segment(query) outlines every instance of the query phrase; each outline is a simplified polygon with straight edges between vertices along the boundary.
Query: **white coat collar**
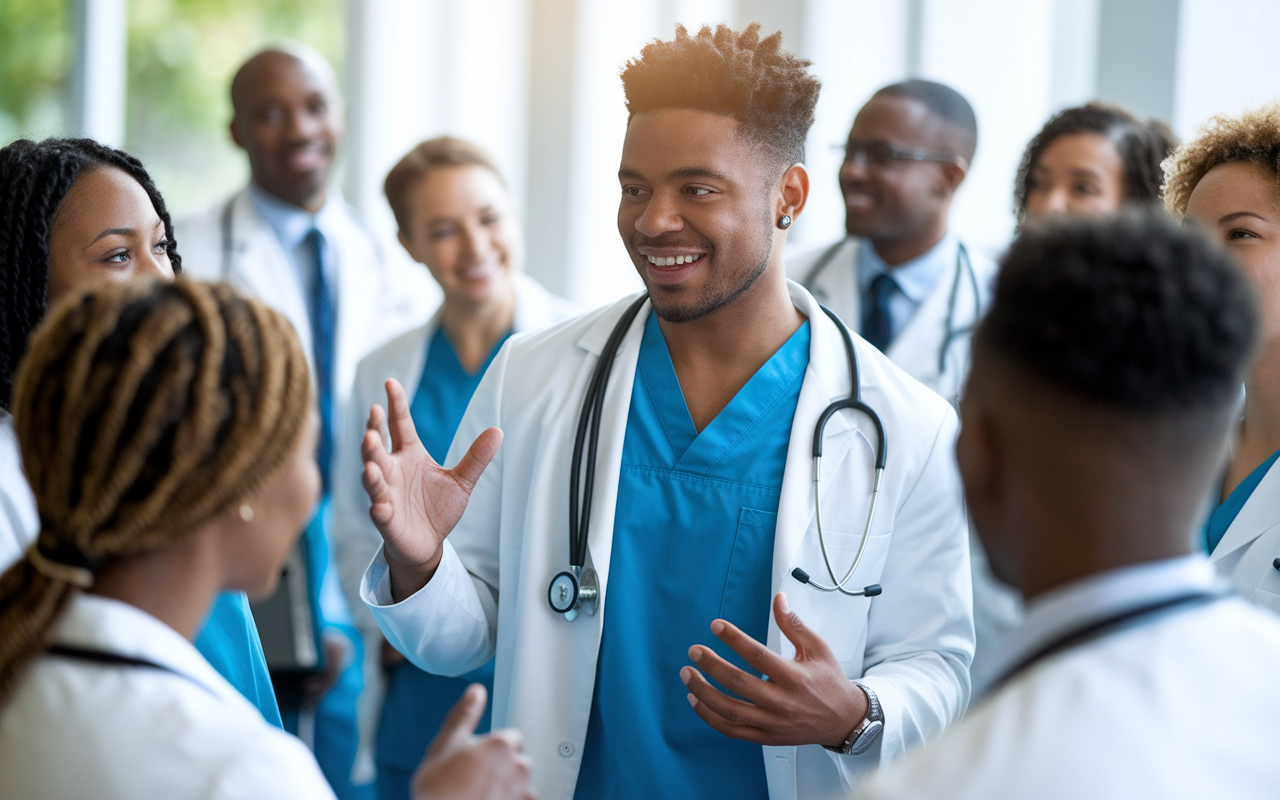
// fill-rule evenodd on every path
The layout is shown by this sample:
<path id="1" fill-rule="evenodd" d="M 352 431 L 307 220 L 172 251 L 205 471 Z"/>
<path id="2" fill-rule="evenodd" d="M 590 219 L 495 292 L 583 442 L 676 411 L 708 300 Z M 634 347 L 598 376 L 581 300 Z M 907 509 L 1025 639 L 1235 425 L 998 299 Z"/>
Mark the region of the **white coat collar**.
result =
<path id="1" fill-rule="evenodd" d="M 1210 556 L 1210 561 L 1215 563 L 1252 542 L 1265 531 L 1275 525 L 1277 520 L 1278 502 L 1276 498 L 1280 498 L 1280 471 L 1277 467 L 1279 460 L 1267 472 L 1251 494 Z"/>

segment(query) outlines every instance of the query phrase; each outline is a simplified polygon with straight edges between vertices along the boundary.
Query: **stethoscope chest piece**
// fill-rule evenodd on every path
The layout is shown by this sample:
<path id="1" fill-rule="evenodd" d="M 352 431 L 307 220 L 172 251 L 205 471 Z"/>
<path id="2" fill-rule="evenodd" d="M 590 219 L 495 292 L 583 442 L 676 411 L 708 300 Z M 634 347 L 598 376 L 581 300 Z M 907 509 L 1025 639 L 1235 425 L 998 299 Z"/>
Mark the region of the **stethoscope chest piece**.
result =
<path id="1" fill-rule="evenodd" d="M 551 581 L 548 592 L 549 604 L 554 611 L 563 615 L 567 621 L 572 621 L 577 617 L 579 610 L 585 611 L 589 616 L 595 614 L 598 608 L 599 596 L 599 585 L 597 573 L 592 569 L 573 566 L 570 570 L 558 573 Z"/>

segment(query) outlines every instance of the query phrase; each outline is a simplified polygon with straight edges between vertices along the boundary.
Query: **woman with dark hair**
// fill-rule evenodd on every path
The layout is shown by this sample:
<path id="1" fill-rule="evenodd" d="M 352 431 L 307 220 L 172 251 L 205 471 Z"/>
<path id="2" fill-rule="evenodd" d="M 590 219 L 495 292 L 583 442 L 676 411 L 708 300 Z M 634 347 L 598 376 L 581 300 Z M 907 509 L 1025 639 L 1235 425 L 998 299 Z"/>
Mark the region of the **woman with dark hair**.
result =
<path id="1" fill-rule="evenodd" d="M 5 410 L 0 417 L 0 569 L 18 560 L 36 537 L 38 522 L 34 502 L 24 477 L 8 410 L 17 368 L 26 351 L 28 339 L 52 303 L 86 283 L 148 275 L 171 279 L 182 268 L 165 202 L 141 162 L 123 152 L 87 139 L 50 139 L 40 142 L 21 140 L 0 149 L 0 406 Z M 280 726 L 280 716 L 257 630 L 243 592 L 220 594 L 196 643 L 204 657 L 272 723 Z"/>
<path id="2" fill-rule="evenodd" d="M 1015 206 L 1018 222 L 1051 213 L 1112 213 L 1127 203 L 1158 208 L 1163 175 L 1160 164 L 1178 143 L 1166 123 L 1155 120 L 1143 122 L 1123 108 L 1094 101 L 1083 106 L 1067 109 L 1052 117 L 1029 143 L 1018 170 L 1015 185 Z"/>

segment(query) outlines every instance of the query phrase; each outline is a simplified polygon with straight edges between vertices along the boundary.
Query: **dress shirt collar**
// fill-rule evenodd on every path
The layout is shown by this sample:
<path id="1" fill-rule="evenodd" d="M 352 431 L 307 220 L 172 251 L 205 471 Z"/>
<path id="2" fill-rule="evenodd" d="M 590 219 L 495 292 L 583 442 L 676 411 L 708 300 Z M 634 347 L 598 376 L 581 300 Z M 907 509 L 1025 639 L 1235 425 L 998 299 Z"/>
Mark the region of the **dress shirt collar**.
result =
<path id="1" fill-rule="evenodd" d="M 292 253 L 297 251 L 312 228 L 320 230 L 328 239 L 332 239 L 330 221 L 342 203 L 342 198 L 336 190 L 327 190 L 325 204 L 314 214 L 278 198 L 251 182 L 248 189 L 249 197 L 275 234 L 287 252 Z"/>
<path id="2" fill-rule="evenodd" d="M 76 648 L 100 651 L 145 660 L 169 669 L 189 679 L 221 699 L 238 696 L 236 690 L 211 666 L 190 641 L 164 623 L 132 605 L 113 599 L 86 593 L 75 598 L 58 624 L 54 637 L 55 643 Z"/>
<path id="3" fill-rule="evenodd" d="M 903 294 L 918 305 L 926 299 L 938 280 L 955 262 L 959 243 L 957 238 L 949 231 L 941 241 L 925 253 L 895 267 L 889 267 L 876 251 L 873 244 L 865 238 L 860 239 L 857 251 L 857 269 L 859 285 L 864 296 L 868 293 L 872 279 L 881 274 L 889 274 Z"/>
<path id="4" fill-rule="evenodd" d="M 990 674 L 999 677 L 1056 639 L 1100 620 L 1189 592 L 1219 590 L 1223 588 L 1220 579 L 1203 554 L 1198 553 L 1116 569 L 1088 576 L 1044 593 L 1030 602 L 1023 622 L 1008 635 L 993 662 Z"/>

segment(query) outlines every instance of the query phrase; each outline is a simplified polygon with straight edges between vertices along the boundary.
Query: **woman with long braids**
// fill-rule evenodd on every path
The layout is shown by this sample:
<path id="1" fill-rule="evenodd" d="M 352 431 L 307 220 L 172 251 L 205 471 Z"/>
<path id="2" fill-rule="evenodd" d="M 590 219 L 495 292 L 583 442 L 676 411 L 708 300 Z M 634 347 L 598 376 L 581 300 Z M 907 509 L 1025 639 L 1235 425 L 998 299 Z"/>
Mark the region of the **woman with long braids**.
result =
<path id="1" fill-rule="evenodd" d="M 313 457 L 319 429 L 305 354 L 285 317 L 223 284 L 142 279 L 89 287 L 58 304 L 34 334 L 14 382 L 10 404 L 42 525 L 35 545 L 0 577 L 0 797 L 146 797 L 333 798 L 332 792 L 308 750 L 295 738 L 272 727 L 190 644 L 218 592 L 237 591 L 263 596 L 273 591 L 282 563 L 319 495 L 320 477 Z M 421 797 L 525 797 L 529 766 L 511 732 L 476 740 L 470 735 L 482 712 L 484 693 L 476 688 L 459 705 L 419 772 L 416 789 Z"/>
<path id="2" fill-rule="evenodd" d="M 105 279 L 123 280 L 139 274 L 170 278 L 182 268 L 165 202 L 142 164 L 130 155 L 87 139 L 50 139 L 40 142 L 21 140 L 0 149 L 0 410 L 0 495 L 0 570 L 17 560 L 35 537 L 37 524 L 34 502 L 22 474 L 9 410 L 15 374 L 31 333 L 53 302 L 88 282 Z M 243 593 L 221 594 L 196 644 L 202 653 L 227 680 L 256 705 L 268 721 L 280 726 L 280 715 L 256 628 Z"/>

